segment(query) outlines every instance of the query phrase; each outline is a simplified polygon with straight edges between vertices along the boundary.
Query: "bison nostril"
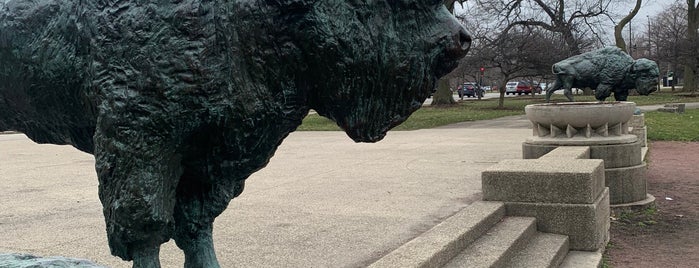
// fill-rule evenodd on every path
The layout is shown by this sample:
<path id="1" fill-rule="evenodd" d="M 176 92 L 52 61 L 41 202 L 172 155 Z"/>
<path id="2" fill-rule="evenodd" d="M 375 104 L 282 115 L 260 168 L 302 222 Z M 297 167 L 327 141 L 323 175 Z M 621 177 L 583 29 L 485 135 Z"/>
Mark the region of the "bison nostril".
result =
<path id="1" fill-rule="evenodd" d="M 471 41 L 472 41 L 471 37 L 466 30 L 462 28 L 459 32 L 459 40 L 461 45 L 461 49 L 465 51 L 468 51 L 470 47 Z"/>

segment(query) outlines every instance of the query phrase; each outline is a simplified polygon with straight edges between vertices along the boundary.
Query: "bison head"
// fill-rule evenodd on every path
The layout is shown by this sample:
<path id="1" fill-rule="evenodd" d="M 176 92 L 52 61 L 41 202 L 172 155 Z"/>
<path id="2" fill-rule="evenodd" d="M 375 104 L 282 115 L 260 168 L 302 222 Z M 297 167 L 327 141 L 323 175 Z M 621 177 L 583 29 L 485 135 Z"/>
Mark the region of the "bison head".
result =
<path id="1" fill-rule="evenodd" d="M 659 72 L 659 68 L 655 62 L 644 58 L 636 60 L 629 70 L 630 73 L 635 82 L 635 87 L 637 92 L 642 95 L 648 95 L 653 92 L 657 90 L 656 86 L 658 82 Z"/>
<path id="2" fill-rule="evenodd" d="M 333 120 L 356 142 L 374 142 L 383 138 L 388 130 L 406 120 L 410 114 L 419 108 L 428 96 L 437 79 L 455 68 L 459 59 L 464 56 L 470 45 L 471 38 L 465 30 L 446 9 L 440 0 L 368 0 L 364 1 L 322 0 L 305 7 L 307 11 L 298 27 L 296 38 L 303 54 L 304 67 L 300 68 L 297 84 L 309 92 L 308 99 L 309 106 L 320 114 Z"/>

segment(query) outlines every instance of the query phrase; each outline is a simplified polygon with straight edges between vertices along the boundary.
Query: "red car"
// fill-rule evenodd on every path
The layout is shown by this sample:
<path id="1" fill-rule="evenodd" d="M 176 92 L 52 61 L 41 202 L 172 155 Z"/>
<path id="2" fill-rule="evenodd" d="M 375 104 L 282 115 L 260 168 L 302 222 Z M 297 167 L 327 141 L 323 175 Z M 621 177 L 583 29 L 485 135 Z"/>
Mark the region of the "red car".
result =
<path id="1" fill-rule="evenodd" d="M 538 84 L 539 83 L 531 83 L 523 81 L 519 81 L 516 87 L 516 93 L 519 95 L 524 94 L 528 94 L 532 93 L 537 94 L 535 93 L 541 94 L 542 89 L 541 88 Z"/>

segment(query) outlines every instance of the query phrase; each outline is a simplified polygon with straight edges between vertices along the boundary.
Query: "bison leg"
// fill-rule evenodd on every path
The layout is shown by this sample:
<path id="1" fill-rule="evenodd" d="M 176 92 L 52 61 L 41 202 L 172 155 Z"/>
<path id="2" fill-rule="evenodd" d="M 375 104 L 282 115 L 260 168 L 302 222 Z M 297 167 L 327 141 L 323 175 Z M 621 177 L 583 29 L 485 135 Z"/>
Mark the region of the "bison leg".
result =
<path id="1" fill-rule="evenodd" d="M 553 93 L 558 90 L 562 87 L 562 85 L 559 79 L 555 79 L 557 80 L 550 86 L 546 89 L 546 98 L 545 96 L 546 102 L 550 102 L 550 98 Z"/>
<path id="2" fill-rule="evenodd" d="M 212 268 L 216 268 L 220 267 L 215 253 L 212 236 L 213 222 L 199 224 L 196 230 L 181 230 L 185 228 L 179 228 L 179 224 L 174 238 L 178 247 L 183 250 L 185 257 L 185 262 L 184 267 L 189 268 L 198 268 L 203 267 Z"/>
<path id="3" fill-rule="evenodd" d="M 558 75 L 556 80 L 553 85 L 546 89 L 546 102 L 550 102 L 550 98 L 553 93 L 558 90 L 562 88 L 564 89 L 564 95 L 566 96 L 568 100 L 572 102 L 573 101 L 573 97 L 571 89 L 572 87 L 573 82 L 573 78 L 568 76 L 560 75 Z"/>
<path id="4" fill-rule="evenodd" d="M 174 221 L 173 214 L 175 203 L 175 192 L 181 172 L 180 161 L 172 151 L 174 146 L 166 144 L 169 140 L 164 131 L 157 131 L 163 127 L 153 126 L 154 122 L 163 123 L 156 115 L 148 116 L 132 115 L 126 110 L 113 111 L 100 114 L 94 139 L 95 147 L 96 168 L 99 180 L 99 197 L 102 202 L 110 250 L 112 254 L 128 261 L 133 260 L 133 267 L 160 267 L 158 257 L 160 245 L 169 240 L 174 232 Z"/>
<path id="5" fill-rule="evenodd" d="M 134 250 L 133 254 L 133 268 L 157 268 L 161 267 L 159 261 L 159 246 L 155 247 L 151 247 L 139 249 Z"/>
<path id="6" fill-rule="evenodd" d="M 244 185 L 244 180 L 231 179 L 236 175 L 228 174 L 223 167 L 211 167 L 205 163 L 201 163 L 199 172 L 194 172 L 190 169 L 186 169 L 180 181 L 177 192 L 177 203 L 175 209 L 175 220 L 176 228 L 174 238 L 178 247 L 184 251 L 185 257 L 185 267 L 220 267 L 216 257 L 212 236 L 213 225 L 214 219 L 224 211 L 231 200 L 242 192 Z"/>
<path id="7" fill-rule="evenodd" d="M 595 89 L 595 98 L 599 101 L 603 101 L 608 97 L 611 95 L 611 87 L 607 85 L 601 84 Z"/>
<path id="8" fill-rule="evenodd" d="M 614 97 L 616 101 L 627 101 L 628 95 L 629 95 L 629 91 L 627 90 L 615 90 L 614 93 Z"/>

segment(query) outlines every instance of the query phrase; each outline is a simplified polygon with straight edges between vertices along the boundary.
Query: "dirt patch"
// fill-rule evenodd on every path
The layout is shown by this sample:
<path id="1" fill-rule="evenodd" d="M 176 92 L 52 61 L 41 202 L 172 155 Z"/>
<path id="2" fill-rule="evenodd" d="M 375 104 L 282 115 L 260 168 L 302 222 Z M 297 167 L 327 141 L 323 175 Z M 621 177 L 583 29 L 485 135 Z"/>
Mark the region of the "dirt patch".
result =
<path id="1" fill-rule="evenodd" d="M 649 156 L 649 164 L 647 172 L 648 192 L 656 197 L 656 208 L 634 213 L 624 213 L 614 216 L 611 227 L 611 241 L 606 253 L 608 267 L 698 267 L 699 263 L 699 142 L 651 142 Z"/>

